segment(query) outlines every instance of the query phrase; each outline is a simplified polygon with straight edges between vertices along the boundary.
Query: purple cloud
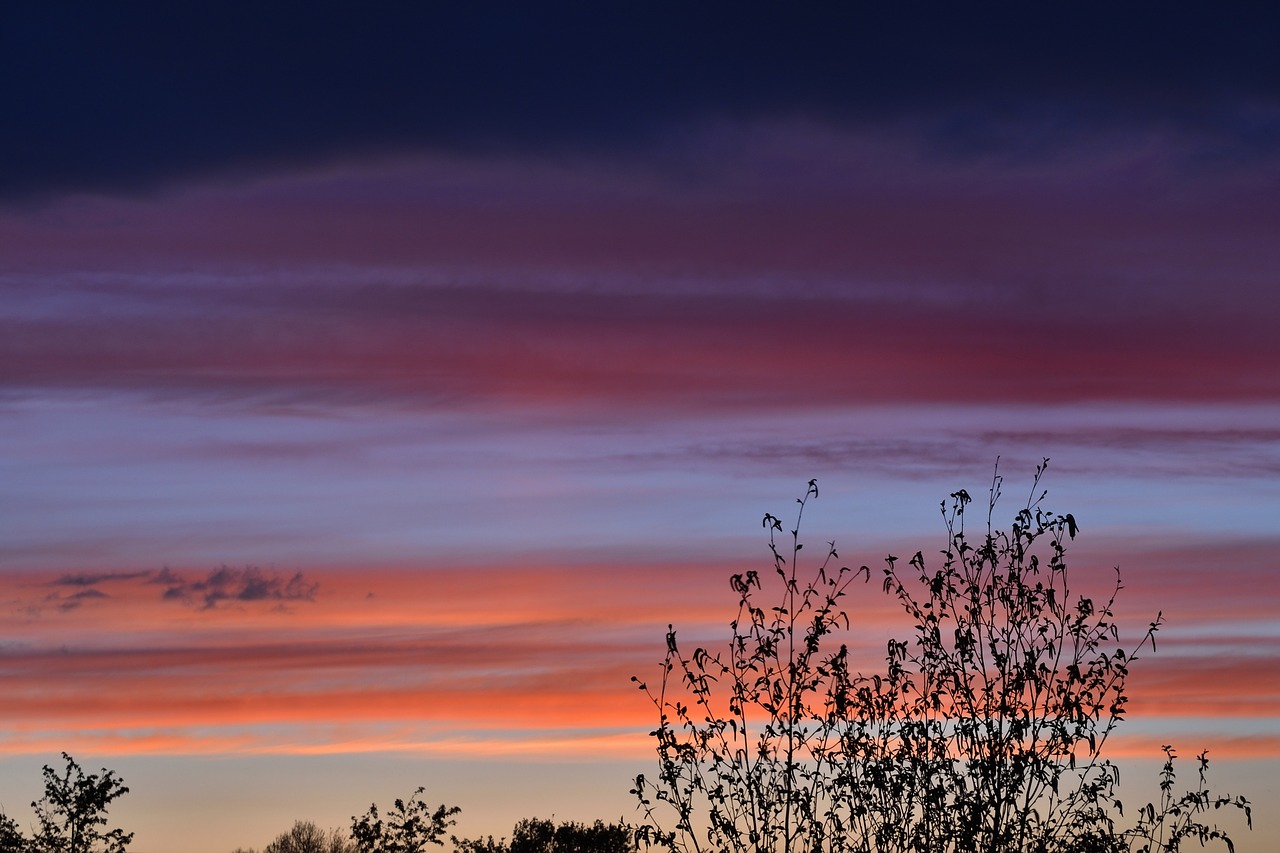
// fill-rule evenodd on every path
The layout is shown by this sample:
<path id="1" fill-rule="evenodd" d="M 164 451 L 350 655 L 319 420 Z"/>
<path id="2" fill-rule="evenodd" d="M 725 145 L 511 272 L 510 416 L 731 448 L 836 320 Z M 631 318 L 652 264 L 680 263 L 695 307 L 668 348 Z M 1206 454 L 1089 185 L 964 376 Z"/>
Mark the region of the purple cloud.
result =
<path id="1" fill-rule="evenodd" d="M 228 603 L 272 602 L 282 607 L 288 603 L 313 601 L 320 585 L 316 582 L 308 581 L 300 571 L 290 576 L 250 566 L 240 569 L 221 566 L 200 579 L 189 580 L 166 567 L 148 582 L 165 586 L 162 600 L 198 604 L 204 609 L 213 609 Z"/>

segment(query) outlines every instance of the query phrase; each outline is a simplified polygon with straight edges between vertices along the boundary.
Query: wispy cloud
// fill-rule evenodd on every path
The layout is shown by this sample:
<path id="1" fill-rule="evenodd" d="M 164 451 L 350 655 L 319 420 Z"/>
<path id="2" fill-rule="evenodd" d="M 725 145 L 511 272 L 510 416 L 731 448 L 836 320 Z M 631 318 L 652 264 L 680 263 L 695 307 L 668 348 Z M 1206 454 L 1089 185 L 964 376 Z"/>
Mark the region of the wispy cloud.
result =
<path id="1" fill-rule="evenodd" d="M 52 606 L 63 613 L 79 609 L 85 602 L 110 598 L 107 594 L 95 588 L 87 588 L 68 595 L 53 593 L 48 595 L 37 604 L 29 605 L 28 612 L 37 612 Z"/>
<path id="2" fill-rule="evenodd" d="M 135 571 L 133 572 L 110 572 L 66 574 L 51 582 L 50 585 L 57 586 L 92 587 L 105 583 L 116 582 L 125 582 L 150 577 L 152 573 L 148 571 Z"/>
<path id="3" fill-rule="evenodd" d="M 144 592 L 161 586 L 160 594 L 150 600 L 162 603 L 179 603 L 207 610 L 237 606 L 271 605 L 275 609 L 285 609 L 288 605 L 315 602 L 320 582 L 309 579 L 300 570 L 291 574 L 249 566 L 238 568 L 220 566 L 200 576 L 177 572 L 167 567 L 157 570 L 92 572 L 62 575 L 50 581 L 36 582 L 36 587 L 55 587 L 55 591 L 31 600 L 19 592 L 15 600 L 20 610 L 34 614 L 50 609 L 66 612 L 77 609 L 88 603 L 114 601 L 115 606 L 130 610 L 138 607 L 147 608 Z M 116 597 L 98 588 L 108 584 L 116 588 Z"/>
<path id="4" fill-rule="evenodd" d="M 1209 308 L 1193 327 L 1135 307 L 1110 306 L 1105 282 L 1091 293 L 1078 285 L 1071 300 L 1091 304 L 1087 318 L 1047 312 L 1042 320 L 1025 324 L 1016 312 L 985 304 L 958 309 L 830 297 L 793 301 L 783 285 L 769 298 L 510 292 L 492 288 L 454 289 L 408 288 L 392 295 L 358 285 L 346 287 L 340 301 L 367 307 L 347 314 L 337 305 L 317 312 L 315 290 L 278 288 L 272 304 L 217 309 L 175 322 L 191 305 L 168 317 L 130 318 L 88 327 L 74 315 L 6 325 L 1 383 L 12 392 L 133 391 L 164 398 L 319 400 L 468 405 L 504 400 L 513 405 L 663 405 L 672 410 L 760 409 L 769 405 L 976 401 L 1038 403 L 1129 400 L 1224 402 L 1269 400 L 1276 392 L 1271 372 L 1275 344 L 1252 319 Z M 1028 355 L 1053 351 L 1049 368 Z M 998 324 L 1000 334 L 980 335 L 979 327 Z M 380 301 L 386 310 L 370 314 L 367 304 Z M 192 306 L 207 297 L 196 288 Z"/>
<path id="5" fill-rule="evenodd" d="M 156 573 L 148 582 L 163 586 L 162 600 L 198 604 L 204 609 L 214 609 L 220 606 L 262 602 L 273 603 L 280 607 L 297 602 L 314 602 L 320 583 L 306 579 L 300 571 L 290 575 L 264 570 L 257 567 L 234 568 L 223 566 L 211 571 L 202 578 L 190 579 L 167 568 Z"/>
<path id="6" fill-rule="evenodd" d="M 652 714 L 629 678 L 657 678 L 667 621 L 674 621 L 684 643 L 711 647 L 726 642 L 735 599 L 725 578 L 742 565 L 661 563 L 570 566 L 526 563 L 485 567 L 331 571 L 323 576 L 327 595 L 314 594 L 314 581 L 288 586 L 295 576 L 224 569 L 198 575 L 165 571 L 123 586 L 113 607 L 86 608 L 77 633 L 52 619 L 17 626 L 14 646 L 4 649 L 8 693 L 0 715 L 9 734 L 0 750 L 21 751 L 56 730 L 79 728 L 89 743 L 124 735 L 139 750 L 181 750 L 197 731 L 211 749 L 293 752 L 396 748 L 503 754 L 540 751 L 539 743 L 597 742 L 605 732 L 644 732 Z M 1275 546 L 1270 541 L 1226 554 L 1210 542 L 1167 543 L 1164 551 L 1112 541 L 1100 551 L 1125 563 L 1144 552 L 1148 558 L 1125 572 L 1128 587 L 1121 596 L 1122 640 L 1132 641 L 1159 607 L 1170 617 L 1156 653 L 1144 652 L 1133 667 L 1131 719 L 1140 738 L 1145 720 L 1177 726 L 1182 719 L 1216 716 L 1256 731 L 1230 749 L 1273 749 L 1272 720 L 1280 718 L 1277 637 L 1255 627 L 1269 624 L 1270 581 L 1252 565 Z M 907 635 L 909 623 L 872 583 L 852 590 L 852 632 L 842 637 L 858 666 L 873 672 L 883 666 L 884 637 Z M 1073 559 L 1076 591 L 1097 597 L 1107 592 L 1114 571 L 1085 555 Z M 1206 585 L 1233 587 L 1226 612 L 1203 610 Z M 157 585 L 194 605 L 194 612 L 176 611 L 153 594 Z M 253 602 L 277 604 L 312 601 L 285 620 Z M 1201 561 L 1230 556 L 1232 570 L 1205 574 Z M 263 726 L 288 727 L 274 742 L 253 732 Z M 635 739 L 610 744 L 621 755 L 635 754 Z M 387 739 L 387 725 L 399 726 L 400 735 Z M 345 733 L 339 743 L 325 740 L 338 729 Z M 174 735 L 151 740 L 148 731 Z"/>

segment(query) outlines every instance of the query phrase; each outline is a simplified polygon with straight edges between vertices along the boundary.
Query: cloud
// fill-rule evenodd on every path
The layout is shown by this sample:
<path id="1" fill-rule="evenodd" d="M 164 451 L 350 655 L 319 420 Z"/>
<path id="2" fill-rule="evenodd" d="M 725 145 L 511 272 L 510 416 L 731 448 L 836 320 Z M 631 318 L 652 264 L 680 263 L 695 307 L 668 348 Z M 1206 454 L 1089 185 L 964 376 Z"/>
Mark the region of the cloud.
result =
<path id="1" fill-rule="evenodd" d="M 220 569 L 197 575 L 166 570 L 135 586 L 137 608 L 97 607 L 80 622 L 81 633 L 69 636 L 65 620 L 22 624 L 4 658 L 8 680 L 0 752 L 26 750 L 31 742 L 69 729 L 88 739 L 162 732 L 225 743 L 226 752 L 261 748 L 286 752 L 303 740 L 331 750 L 371 748 L 388 725 L 421 742 L 490 729 L 520 751 L 560 732 L 649 731 L 653 712 L 629 680 L 632 674 L 650 681 L 659 675 L 666 624 L 673 620 L 685 645 L 720 646 L 736 600 L 725 579 L 742 565 L 689 563 L 580 566 L 522 561 L 508 565 L 382 571 L 366 566 L 323 574 L 327 594 L 289 619 L 279 619 L 262 607 L 229 608 L 237 596 L 283 594 L 291 576 L 244 569 Z M 1159 605 L 1170 617 L 1155 654 L 1145 651 L 1133 669 L 1131 729 L 1141 734 L 1152 720 L 1186 733 L 1208 714 L 1228 725 L 1273 736 L 1280 709 L 1280 644 L 1268 604 L 1277 598 L 1265 554 L 1275 553 L 1275 538 L 1229 554 L 1210 542 L 1165 541 L 1163 552 L 1140 540 L 1128 549 L 1148 556 L 1129 573 L 1130 552 L 1119 553 L 1127 584 L 1121 639 L 1129 645 Z M 858 665 L 873 673 L 883 668 L 884 636 L 906 636 L 910 623 L 873 583 L 855 589 L 852 634 L 839 636 Z M 1096 595 L 1109 588 L 1111 569 L 1072 555 L 1077 592 Z M 203 609 L 205 594 L 221 590 L 216 618 L 176 610 L 156 600 L 157 586 Z M 1202 606 L 1225 586 L 1236 588 L 1224 613 L 1205 613 Z M 251 748 L 242 739 L 261 727 L 281 727 L 276 737 Z M 183 751 L 183 745 L 163 738 L 141 751 Z M 1186 610 L 1200 611 L 1200 623 L 1184 620 Z M 1114 557 L 1114 541 L 1100 551 Z M 339 728 L 351 739 L 332 739 Z"/>
<path id="2" fill-rule="evenodd" d="M 60 592 L 50 593 L 37 603 L 28 604 L 26 608 L 29 613 L 35 614 L 48 607 L 55 607 L 63 613 L 78 609 L 86 602 L 110 598 L 108 594 L 96 588 L 101 583 L 125 583 L 149 577 L 152 573 L 148 571 L 135 571 L 133 572 L 101 572 L 65 574 L 46 584 L 55 587 L 70 587 L 78 591 L 65 595 Z"/>
<path id="3" fill-rule="evenodd" d="M 1102 125 L 1195 126 L 1231 149 L 1274 146 L 1278 124 L 1257 106 L 1272 103 L 1279 83 L 1268 36 L 1276 27 L 1276 12 L 1264 4 L 1232 11 L 1162 8 L 1157 39 L 1145 6 L 1020 6 L 980 17 L 948 4 L 926 9 L 837 4 L 802 10 L 754 9 L 728 17 L 709 7 L 501 3 L 502 11 L 417 4 L 348 11 L 260 9 L 249 28 L 234 7 L 173 5 L 139 14 L 108 4 L 67 16 L 33 3 L 13 15 L 0 46 L 0 78 L 19 81 L 3 104 L 11 123 L 25 130 L 0 141 L 0 157 L 23 168 L 6 170 L 0 192 L 16 196 L 71 189 L 137 190 L 194 174 L 243 173 L 343 156 L 429 149 L 482 154 L 596 152 L 631 154 L 669 139 L 705 117 L 810 116 L 845 124 L 917 121 L 950 156 L 1050 149 Z"/>
<path id="4" fill-rule="evenodd" d="M 147 607 L 146 601 L 156 601 L 149 596 L 139 596 L 140 591 L 162 586 L 159 601 L 195 605 L 207 611 L 233 605 L 271 604 L 278 610 L 297 602 L 314 602 L 320 583 L 309 579 L 300 571 L 291 575 L 250 566 L 239 568 L 222 566 L 195 578 L 166 567 L 160 570 L 94 572 L 62 575 L 51 581 L 36 582 L 37 586 L 71 588 L 72 592 L 55 591 L 34 599 L 14 598 L 14 603 L 27 614 L 35 616 L 48 609 L 66 612 L 80 608 L 87 603 L 112 599 L 120 607 Z M 97 588 L 104 583 L 118 585 L 117 595 L 113 596 Z"/>
<path id="5" fill-rule="evenodd" d="M 1280 308 L 1272 277 L 1280 252 L 1273 236 L 1280 213 L 1280 166 L 1187 170 L 1197 147 L 1174 132 L 1155 141 L 1134 133 L 1082 148 L 1046 164 L 929 160 L 919 140 L 795 120 L 692 135 L 679 155 L 694 177 L 677 182 L 613 165 L 581 169 L 517 161 L 497 165 L 438 155 L 300 173 L 232 187 L 193 186 L 144 201 L 73 197 L 28 215 L 0 216 L 0 249 L 18 271 L 0 277 L 0 393 L 115 391 L 276 406 L 386 402 L 444 409 L 507 401 L 654 411 L 671 409 L 953 401 L 1256 400 L 1276 397 L 1277 342 L 1268 321 Z"/>
<path id="6" fill-rule="evenodd" d="M 1264 328 L 1271 296 L 1209 292 L 1184 294 L 1177 310 L 1200 312 L 1194 323 L 1119 297 L 1106 273 L 1092 269 L 1072 289 L 1070 307 L 1048 309 L 1033 321 L 1037 300 L 1052 296 L 1021 285 L 956 304 L 920 302 L 911 295 L 869 296 L 852 283 L 842 291 L 801 297 L 782 280 L 762 294 L 734 295 L 728 283 L 718 295 L 593 291 L 571 293 L 498 287 L 383 286 L 369 282 L 337 287 L 272 286 L 247 301 L 235 281 L 173 288 L 166 298 L 171 310 L 151 316 L 120 315 L 109 322 L 87 322 L 90 313 L 114 314 L 116 306 L 151 290 L 123 284 L 84 293 L 79 311 L 41 319 L 0 323 L 0 385 L 10 390 L 96 389 L 228 400 L 392 401 L 454 407 L 495 400 L 555 406 L 570 404 L 759 409 L 771 402 L 833 405 L 874 402 L 1011 401 L 1053 403 L 1121 399 L 1215 401 L 1268 399 L 1277 395 L 1276 340 Z M 959 281 L 949 288 L 958 298 L 968 291 Z M 1236 315 L 1252 303 L 1252 316 Z"/>
<path id="7" fill-rule="evenodd" d="M 110 596 L 94 588 L 87 588 L 67 596 L 63 596 L 57 593 L 46 596 L 40 604 L 29 608 L 29 612 L 35 613 L 44 607 L 55 606 L 60 612 L 67 612 L 78 609 L 87 601 L 110 598 Z"/>
<path id="8" fill-rule="evenodd" d="M 202 579 L 190 580 L 165 567 L 148 582 L 164 586 L 162 600 L 199 604 L 203 609 L 210 610 L 229 603 L 273 602 L 282 607 L 289 603 L 314 601 L 319 587 L 318 582 L 308 581 L 300 571 L 290 576 L 250 566 L 239 569 L 223 566 L 211 571 Z"/>
<path id="9" fill-rule="evenodd" d="M 152 573 L 148 571 L 135 571 L 131 572 L 109 572 L 70 574 L 66 574 L 51 582 L 50 585 L 60 586 L 91 587 L 104 583 L 115 582 L 124 582 L 149 577 Z"/>

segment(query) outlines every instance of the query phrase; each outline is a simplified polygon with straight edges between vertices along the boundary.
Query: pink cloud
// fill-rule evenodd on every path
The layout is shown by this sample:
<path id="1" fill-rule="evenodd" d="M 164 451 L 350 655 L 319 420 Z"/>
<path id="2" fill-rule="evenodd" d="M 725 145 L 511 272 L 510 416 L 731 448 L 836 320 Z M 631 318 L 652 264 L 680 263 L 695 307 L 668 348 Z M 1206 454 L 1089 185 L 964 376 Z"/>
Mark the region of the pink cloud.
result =
<path id="1" fill-rule="evenodd" d="M 0 217 L 0 243 L 19 275 L 0 284 L 20 309 L 4 324 L 2 382 L 14 388 L 99 388 L 169 394 L 459 401 L 755 406 L 771 401 L 835 404 L 987 400 L 1053 403 L 1087 400 L 1275 400 L 1275 342 L 1267 322 L 1276 301 L 1270 273 L 1280 262 L 1274 239 L 1276 173 L 1186 172 L 1177 140 L 1117 139 L 1050 164 L 964 163 L 937 158 L 894 135 L 862 136 L 799 123 L 742 127 L 739 156 L 723 159 L 722 129 L 693 137 L 681 154 L 699 180 L 603 162 L 567 169 L 541 163 L 421 160 L 348 167 L 238 185 L 194 186 L 145 200 L 75 198 Z M 810 178 L 771 183 L 780 163 L 791 163 Z"/>
<path id="2" fill-rule="evenodd" d="M 85 324 L 73 314 L 7 324 L 1 380 L 12 389 L 84 389 L 140 391 L 151 395 L 353 401 L 374 399 L 463 404 L 503 401 L 556 406 L 571 403 L 760 408 L 775 401 L 816 405 L 985 401 L 1054 404 L 1089 400 L 1271 401 L 1280 393 L 1272 370 L 1274 340 L 1211 318 L 1188 327 L 1135 314 L 1081 318 L 1047 315 L 1032 322 L 988 304 L 959 308 L 834 297 L 717 300 L 682 296 L 510 292 L 494 288 L 275 287 L 264 303 L 234 285 L 185 287 L 172 312 L 138 316 L 124 313 L 110 323 Z M 111 289 L 122 300 L 144 299 L 147 292 L 125 285 Z M 109 311 L 112 299 L 94 296 Z"/>

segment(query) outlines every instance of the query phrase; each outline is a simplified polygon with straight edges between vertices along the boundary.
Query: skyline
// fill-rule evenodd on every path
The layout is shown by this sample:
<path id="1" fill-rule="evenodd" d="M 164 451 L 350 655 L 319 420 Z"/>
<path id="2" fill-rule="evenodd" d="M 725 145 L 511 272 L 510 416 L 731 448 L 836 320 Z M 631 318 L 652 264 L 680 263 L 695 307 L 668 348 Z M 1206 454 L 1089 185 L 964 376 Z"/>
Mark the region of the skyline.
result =
<path id="1" fill-rule="evenodd" d="M 1174 11 L 1152 4 L 970 15 L 960 9 L 808 11 L 542 8 L 340 10 L 220 6 L 113 11 L 71 4 L 13 11 L 0 39 L 0 265 L 0 675 L 0 807 L 23 823 L 43 764 L 65 749 L 87 768 L 115 768 L 133 790 L 111 810 L 141 853 L 259 848 L 300 818 L 328 827 L 425 784 L 427 801 L 461 806 L 459 835 L 507 834 L 518 817 L 634 819 L 628 781 L 652 764 L 651 709 L 628 680 L 658 666 L 668 622 L 689 637 L 724 637 L 733 602 L 728 576 L 767 563 L 762 514 L 787 515 L 810 477 L 823 489 L 804 521 L 810 543 L 834 539 L 849 566 L 943 545 L 937 502 L 963 487 L 981 502 L 998 457 L 1005 493 L 994 519 L 1008 523 L 1045 456 L 1049 507 L 1081 521 L 1068 555 L 1079 585 L 1100 596 L 1121 570 L 1120 623 L 1134 638 L 1163 610 L 1157 650 L 1135 664 L 1117 752 L 1137 767 L 1173 742 L 1189 775 L 1194 754 L 1208 747 L 1214 785 L 1255 801 L 1256 831 L 1235 837 L 1241 852 L 1270 849 L 1280 831 L 1268 814 L 1280 775 L 1280 339 L 1280 76 L 1273 11 Z M 891 623 L 876 582 L 859 589 L 860 655 L 873 667 Z M 244 818 L 190 840 L 183 828 L 232 809 Z"/>

